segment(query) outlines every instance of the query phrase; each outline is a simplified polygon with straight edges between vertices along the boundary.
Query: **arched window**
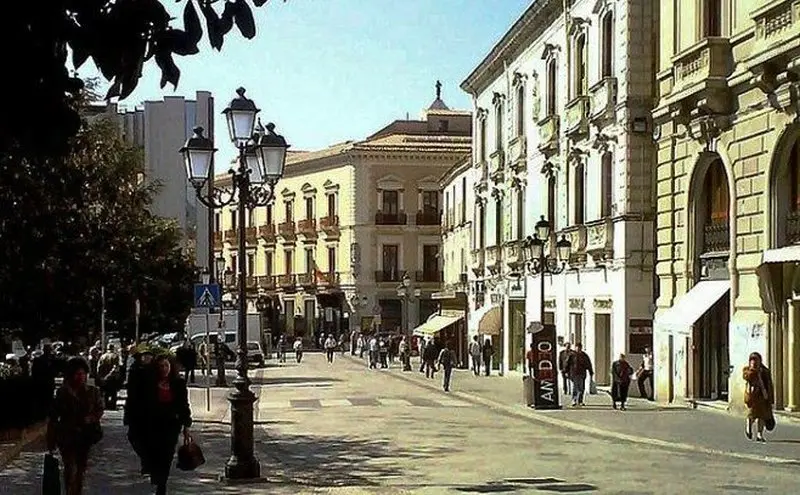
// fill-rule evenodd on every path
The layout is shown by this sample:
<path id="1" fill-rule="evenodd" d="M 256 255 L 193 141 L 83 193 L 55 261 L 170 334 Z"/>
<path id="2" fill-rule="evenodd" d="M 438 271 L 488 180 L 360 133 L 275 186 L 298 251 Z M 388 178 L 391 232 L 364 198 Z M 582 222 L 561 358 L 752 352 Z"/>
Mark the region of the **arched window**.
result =
<path id="1" fill-rule="evenodd" d="M 575 46 L 575 95 L 579 96 L 587 94 L 588 90 L 588 78 L 586 46 L 586 36 L 583 34 L 576 39 Z"/>
<path id="2" fill-rule="evenodd" d="M 525 86 L 520 82 L 517 87 L 516 96 L 516 128 L 518 136 L 524 135 L 525 129 L 525 120 L 524 116 L 525 102 Z"/>
<path id="3" fill-rule="evenodd" d="M 601 218 L 604 218 L 612 216 L 613 195 L 613 161 L 611 153 L 606 153 L 602 156 L 601 167 L 601 203 L 600 214 Z"/>
<path id="4" fill-rule="evenodd" d="M 557 70 L 556 59 L 548 61 L 547 70 L 547 116 L 554 116 L 557 112 Z"/>
<path id="5" fill-rule="evenodd" d="M 504 106 L 502 101 L 497 101 L 495 108 L 495 139 L 496 141 L 495 146 L 495 150 L 499 151 L 503 149 L 503 120 Z"/>
<path id="6" fill-rule="evenodd" d="M 486 144 L 487 146 L 486 137 L 486 120 L 482 118 L 479 122 L 479 142 L 478 144 L 479 162 L 485 162 L 486 158 Z"/>
<path id="7" fill-rule="evenodd" d="M 614 23 L 613 14 L 610 12 L 603 17 L 601 30 L 602 34 L 602 44 L 601 63 L 602 77 L 613 77 L 614 73 L 613 61 L 614 55 Z"/>
<path id="8" fill-rule="evenodd" d="M 800 243 L 800 137 L 797 137 L 791 147 L 788 162 L 788 177 L 789 181 L 788 188 L 788 210 L 785 225 L 785 244 L 788 245 Z"/>
<path id="9" fill-rule="evenodd" d="M 705 178 L 703 190 L 704 203 L 703 246 L 703 252 L 719 252 L 728 251 L 730 246 L 729 231 L 729 195 L 726 176 L 722 161 L 718 159 L 709 165 Z"/>
<path id="10" fill-rule="evenodd" d="M 579 225 L 584 223 L 585 201 L 585 179 L 584 181 L 585 169 L 584 164 L 581 162 L 574 166 L 574 177 L 573 216 L 574 224 Z"/>
<path id="11" fill-rule="evenodd" d="M 556 179 L 554 175 L 548 176 L 547 185 L 548 189 L 547 200 L 547 219 L 553 229 L 556 229 L 557 199 Z"/>

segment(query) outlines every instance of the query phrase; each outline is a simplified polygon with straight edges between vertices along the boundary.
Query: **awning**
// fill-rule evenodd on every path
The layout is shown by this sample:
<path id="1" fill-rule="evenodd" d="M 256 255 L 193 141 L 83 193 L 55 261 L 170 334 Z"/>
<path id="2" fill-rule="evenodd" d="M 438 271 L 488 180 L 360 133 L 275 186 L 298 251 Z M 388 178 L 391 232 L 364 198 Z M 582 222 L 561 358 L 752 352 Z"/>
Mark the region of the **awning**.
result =
<path id="1" fill-rule="evenodd" d="M 413 334 L 418 336 L 431 337 L 435 335 L 445 328 L 457 322 L 463 318 L 463 311 L 460 315 L 456 314 L 439 315 L 435 315 L 430 318 L 424 323 L 413 330 Z"/>
<path id="2" fill-rule="evenodd" d="M 475 333 L 486 335 L 500 335 L 502 328 L 502 308 L 498 305 L 486 305 L 474 312 L 470 322 L 470 330 L 475 329 Z"/>
<path id="3" fill-rule="evenodd" d="M 689 332 L 692 326 L 718 301 L 730 290 L 730 280 L 715 280 L 713 281 L 701 281 L 679 299 L 676 304 L 659 315 L 654 323 L 654 327 L 678 331 Z"/>
<path id="4" fill-rule="evenodd" d="M 781 248 L 766 250 L 763 255 L 762 263 L 777 263 L 800 262 L 800 245 L 793 245 Z"/>
<path id="5" fill-rule="evenodd" d="M 775 313 L 780 312 L 783 296 L 780 292 L 785 292 L 786 288 L 782 286 L 781 281 L 784 276 L 784 267 L 788 264 L 800 263 L 800 245 L 794 245 L 781 248 L 767 250 L 763 253 L 762 264 L 758 267 L 756 272 L 758 277 L 759 292 L 762 303 L 762 309 L 767 313 Z"/>

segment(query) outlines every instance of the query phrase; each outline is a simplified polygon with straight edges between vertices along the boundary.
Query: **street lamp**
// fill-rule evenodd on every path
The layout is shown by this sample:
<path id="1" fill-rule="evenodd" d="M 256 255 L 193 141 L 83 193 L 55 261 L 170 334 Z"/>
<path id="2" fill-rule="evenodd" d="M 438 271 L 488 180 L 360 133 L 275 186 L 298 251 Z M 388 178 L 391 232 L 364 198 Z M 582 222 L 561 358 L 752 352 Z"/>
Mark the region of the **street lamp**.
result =
<path id="1" fill-rule="evenodd" d="M 528 237 L 524 245 L 528 269 L 532 275 L 540 274 L 540 323 L 544 325 L 545 315 L 545 289 L 544 274 L 556 275 L 562 273 L 566 268 L 571 252 L 571 242 L 562 235 L 560 240 L 556 244 L 556 258 L 544 253 L 545 242 L 549 238 L 551 226 L 542 215 L 540 220 L 536 223 L 534 237 Z"/>
<path id="2" fill-rule="evenodd" d="M 266 205 L 272 202 L 276 183 L 282 178 L 288 146 L 283 137 L 274 132 L 275 124 L 268 124 L 265 130 L 260 124 L 256 127 L 256 116 L 259 111 L 254 102 L 246 97 L 244 88 L 238 88 L 237 95 L 223 112 L 226 118 L 230 141 L 237 147 L 239 153 L 237 165 L 230 170 L 232 181 L 230 190 L 216 188 L 206 197 L 200 192 L 208 180 L 215 149 L 212 142 L 203 135 L 203 128 L 194 128 L 194 134 L 180 150 L 183 156 L 188 179 L 196 189 L 197 197 L 203 204 L 212 209 L 219 209 L 235 203 L 237 208 L 238 242 L 237 252 L 238 260 L 238 346 L 236 366 L 237 375 L 233 382 L 235 388 L 229 395 L 231 411 L 231 456 L 225 467 L 225 477 L 229 479 L 251 479 L 260 478 L 260 465 L 254 454 L 253 439 L 253 405 L 256 399 L 250 388 L 248 374 L 246 314 L 247 310 L 246 287 L 247 264 L 245 240 L 247 210 Z"/>

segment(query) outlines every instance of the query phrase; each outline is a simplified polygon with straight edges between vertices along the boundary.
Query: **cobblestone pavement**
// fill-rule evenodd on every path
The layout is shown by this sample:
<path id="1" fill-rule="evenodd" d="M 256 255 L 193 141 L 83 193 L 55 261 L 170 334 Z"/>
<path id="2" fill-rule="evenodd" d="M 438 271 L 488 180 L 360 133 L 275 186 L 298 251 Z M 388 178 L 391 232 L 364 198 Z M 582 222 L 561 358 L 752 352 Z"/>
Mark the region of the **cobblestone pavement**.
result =
<path id="1" fill-rule="evenodd" d="M 537 416 L 525 417 L 461 398 L 471 381 L 465 373 L 456 373 L 454 394 L 429 389 L 420 373 L 402 373 L 397 370 L 367 370 L 361 362 L 340 358 L 331 366 L 319 355 L 309 355 L 303 363 L 264 370 L 253 380 L 258 393 L 256 447 L 267 483 L 258 485 L 226 486 L 216 480 L 229 454 L 228 426 L 206 419 L 194 428 L 209 462 L 194 473 L 176 472 L 171 482 L 171 494 L 271 493 L 280 494 L 317 493 L 349 494 L 548 493 L 706 494 L 713 493 L 796 493 L 800 477 L 797 467 L 684 451 L 605 438 L 543 423 Z M 137 463 L 125 440 L 118 410 L 107 414 L 104 439 L 93 452 L 86 493 L 123 495 L 148 493 L 148 484 L 137 474 Z M 553 417 L 582 421 L 602 421 L 604 417 L 621 418 L 620 423 L 639 422 L 643 438 L 651 434 L 660 418 L 679 414 L 678 428 L 694 432 L 693 417 L 680 411 L 657 411 L 634 404 L 628 413 L 601 410 L 599 404 L 580 411 L 552 411 Z M 40 445 L 30 449 L 0 474 L 0 494 L 41 494 L 39 483 L 42 455 Z M 475 385 L 513 393 L 509 378 L 474 379 Z M 733 442 L 745 443 L 738 428 L 726 433 Z M 220 396 L 215 395 L 212 410 L 225 408 Z M 203 409 L 206 404 L 193 395 L 194 410 Z M 758 447 L 768 451 L 779 444 L 775 441 Z"/>

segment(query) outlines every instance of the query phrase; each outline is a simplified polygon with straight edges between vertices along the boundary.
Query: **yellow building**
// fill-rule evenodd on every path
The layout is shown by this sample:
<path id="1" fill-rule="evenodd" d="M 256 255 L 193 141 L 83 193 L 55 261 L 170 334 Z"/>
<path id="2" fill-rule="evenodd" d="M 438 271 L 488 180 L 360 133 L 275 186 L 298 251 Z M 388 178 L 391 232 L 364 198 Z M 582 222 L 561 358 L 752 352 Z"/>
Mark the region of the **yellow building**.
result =
<path id="1" fill-rule="evenodd" d="M 796 409 L 800 403 L 800 342 L 795 267 L 800 260 L 800 179 L 798 153 L 800 95 L 800 2 L 796 0 L 699 0 L 694 2 L 661 0 L 658 72 L 659 97 L 654 114 L 654 137 L 658 145 L 657 182 L 657 274 L 660 284 L 654 328 L 657 398 L 661 401 L 718 402 L 733 408 L 743 408 L 743 386 L 741 370 L 753 350 L 763 354 L 775 377 L 778 408 Z"/>
<path id="2" fill-rule="evenodd" d="M 273 331 L 302 336 L 316 343 L 321 332 L 343 333 L 355 329 L 372 327 L 373 323 L 385 329 L 412 328 L 437 309 L 430 296 L 441 288 L 442 276 L 439 257 L 441 200 L 438 177 L 471 150 L 471 113 L 449 110 L 437 94 L 437 98 L 420 120 L 397 120 L 362 141 L 349 141 L 316 151 L 293 152 L 288 155 L 285 175 L 277 185 L 273 205 L 252 211 L 246 227 L 248 252 L 247 273 L 254 308 L 263 311 Z M 227 266 L 236 266 L 236 220 L 232 209 L 217 213 L 216 251 L 227 259 Z M 408 273 L 410 285 L 404 292 L 397 289 Z"/>

